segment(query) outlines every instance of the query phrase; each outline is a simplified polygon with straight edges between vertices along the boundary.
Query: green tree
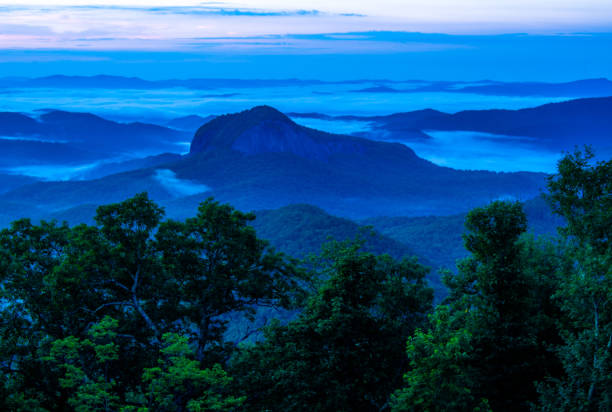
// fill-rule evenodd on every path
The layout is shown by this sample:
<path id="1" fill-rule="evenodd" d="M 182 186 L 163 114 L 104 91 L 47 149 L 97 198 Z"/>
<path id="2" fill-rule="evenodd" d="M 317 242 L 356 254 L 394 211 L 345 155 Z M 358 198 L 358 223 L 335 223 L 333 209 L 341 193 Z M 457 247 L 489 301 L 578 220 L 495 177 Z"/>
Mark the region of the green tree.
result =
<path id="1" fill-rule="evenodd" d="M 0 396 L 0 410 L 57 410 L 61 407 L 56 401 L 57 379 L 48 376 L 38 353 L 48 344 L 48 334 L 61 335 L 71 324 L 63 325 L 62 321 L 65 317 L 61 306 L 56 303 L 48 285 L 49 276 L 60 263 L 69 240 L 70 230 L 66 225 L 58 225 L 54 222 L 44 222 L 39 225 L 33 225 L 29 219 L 23 219 L 12 223 L 10 227 L 0 231 L 0 364 L 2 370 L 2 396 Z"/>
<path id="2" fill-rule="evenodd" d="M 165 313 L 172 311 L 176 320 L 183 323 L 185 333 L 189 333 L 197 344 L 196 357 L 202 361 L 207 351 L 218 350 L 227 325 L 227 315 L 233 312 L 241 312 L 252 319 L 257 305 L 274 305 L 290 307 L 302 296 L 300 280 L 306 275 L 284 256 L 271 251 L 267 242 L 257 238 L 254 229 L 247 224 L 256 216 L 237 211 L 230 207 L 209 199 L 200 205 L 196 216 L 183 222 L 169 221 L 160 226 L 156 239 L 164 267 L 171 269 L 172 276 L 166 278 L 163 285 L 164 300 L 161 306 Z"/>
<path id="3" fill-rule="evenodd" d="M 318 290 L 308 301 L 304 310 L 296 320 L 284 326 L 277 323 L 266 330 L 264 341 L 246 348 L 234 361 L 232 371 L 247 394 L 246 410 L 347 410 L 379 410 L 385 408 L 392 389 L 399 385 L 406 361 L 404 355 L 405 339 L 423 322 L 432 302 L 432 290 L 425 285 L 426 269 L 410 260 L 398 262 L 387 256 L 379 257 L 359 251 L 359 246 L 341 244 L 325 252 L 322 258 L 330 264 L 324 272 L 329 276 Z"/>
<path id="4" fill-rule="evenodd" d="M 212 378 L 223 380 L 215 364 L 225 362 L 236 345 L 225 341 L 227 315 L 252 317 L 258 305 L 292 306 L 302 295 L 302 278 L 307 273 L 296 268 L 294 262 L 270 249 L 265 242 L 257 238 L 249 223 L 253 217 L 211 200 L 202 203 L 197 216 L 183 222 L 163 220 L 163 210 L 143 193 L 123 202 L 99 207 L 95 226 L 82 225 L 72 228 L 52 222 L 35 225 L 28 220 L 16 221 L 10 228 L 0 231 L 0 274 L 1 278 L 0 341 L 1 392 L 6 395 L 0 404 L 5 410 L 34 410 L 38 407 L 50 410 L 94 409 L 106 401 L 104 408 L 115 409 L 113 405 L 132 405 L 142 386 L 142 373 L 145 368 L 156 367 L 163 338 L 168 332 L 186 336 L 195 351 L 195 361 Z M 106 325 L 108 344 L 118 345 L 114 355 L 104 365 L 105 374 L 101 376 L 95 354 L 98 343 L 90 334 L 101 324 Z M 48 368 L 49 359 L 61 355 L 65 358 Z M 115 319 L 113 328 L 107 327 L 105 319 Z"/>
<path id="5" fill-rule="evenodd" d="M 563 365 L 564 374 L 551 376 L 547 383 L 540 386 L 542 395 L 539 408 L 543 410 L 566 410 L 599 411 L 612 409 L 612 311 L 612 243 L 609 238 L 612 231 L 612 161 L 595 162 L 593 152 L 588 148 L 583 152 L 577 151 L 564 157 L 559 163 L 558 173 L 549 179 L 549 199 L 555 211 L 565 218 L 567 224 L 561 231 L 567 243 L 568 255 L 572 260 L 572 265 L 561 272 L 562 278 L 556 297 L 564 316 L 559 324 L 564 342 L 556 351 Z"/>
<path id="6" fill-rule="evenodd" d="M 218 364 L 208 369 L 200 369 L 200 363 L 195 358 L 195 350 L 188 345 L 188 338 L 172 333 L 167 333 L 162 337 L 163 343 L 157 366 L 145 369 L 143 375 L 143 383 L 145 387 L 144 399 L 146 399 L 146 408 L 138 410 L 142 410 L 177 412 L 182 411 L 198 412 L 203 411 L 231 411 L 240 406 L 244 399 L 243 397 L 235 397 L 227 393 L 231 379 Z"/>
<path id="7" fill-rule="evenodd" d="M 428 330 L 418 330 L 407 341 L 408 369 L 404 376 L 404 387 L 392 394 L 391 403 L 393 411 L 467 411 L 488 410 L 488 402 L 484 399 L 476 399 L 473 389 L 477 386 L 476 371 L 470 363 L 473 349 L 471 332 L 464 327 L 466 312 L 454 312 L 448 305 L 440 305 L 430 317 Z"/>
<path id="8" fill-rule="evenodd" d="M 558 368 L 558 362 L 547 348 L 560 340 L 553 322 L 559 313 L 550 298 L 556 286 L 555 273 L 562 260 L 553 246 L 525 236 L 526 218 L 520 203 L 496 201 L 485 207 L 475 209 L 468 214 L 466 222 L 465 246 L 472 254 L 460 263 L 458 275 L 446 275 L 445 282 L 449 288 L 449 295 L 444 306 L 440 306 L 430 320 L 429 330 L 419 332 L 408 340 L 409 369 L 405 376 L 405 387 L 396 393 L 393 399 L 394 410 L 470 410 L 491 408 L 495 410 L 525 410 L 537 396 L 535 382 Z"/>
<path id="9" fill-rule="evenodd" d="M 61 371 L 59 382 L 60 387 L 65 390 L 69 405 L 77 412 L 96 411 L 116 411 L 119 406 L 119 397 L 116 391 L 117 381 L 115 376 L 118 372 L 119 347 L 116 342 L 118 322 L 110 317 L 104 317 L 101 321 L 90 328 L 87 339 L 81 339 L 71 336 L 53 341 L 48 359 L 51 363 L 57 365 Z"/>

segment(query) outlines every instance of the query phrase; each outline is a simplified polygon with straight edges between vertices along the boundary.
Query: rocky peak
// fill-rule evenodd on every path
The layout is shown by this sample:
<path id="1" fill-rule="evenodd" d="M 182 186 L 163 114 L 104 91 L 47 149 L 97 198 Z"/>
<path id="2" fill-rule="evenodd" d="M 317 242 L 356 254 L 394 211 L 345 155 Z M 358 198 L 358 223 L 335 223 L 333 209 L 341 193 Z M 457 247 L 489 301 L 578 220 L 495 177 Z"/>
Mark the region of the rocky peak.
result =
<path id="1" fill-rule="evenodd" d="M 239 113 L 220 116 L 201 127 L 196 133 L 191 145 L 190 154 L 204 153 L 216 150 L 229 150 L 236 151 L 249 155 L 254 155 L 264 153 L 290 153 L 302 157 L 320 160 L 327 160 L 330 155 L 341 152 L 363 152 L 366 147 L 375 143 L 362 139 L 349 136 L 335 135 L 300 126 L 278 110 L 268 106 L 259 106 Z"/>

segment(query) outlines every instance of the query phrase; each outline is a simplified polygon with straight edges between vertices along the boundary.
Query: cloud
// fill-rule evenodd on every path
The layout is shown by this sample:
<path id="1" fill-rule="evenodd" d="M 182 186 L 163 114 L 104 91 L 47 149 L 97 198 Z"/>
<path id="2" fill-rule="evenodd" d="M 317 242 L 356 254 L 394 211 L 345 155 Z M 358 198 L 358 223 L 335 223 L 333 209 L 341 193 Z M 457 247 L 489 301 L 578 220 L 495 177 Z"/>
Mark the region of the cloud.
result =
<path id="1" fill-rule="evenodd" d="M 327 13 L 314 9 L 298 9 L 276 10 L 220 6 L 176 6 L 154 7 L 146 7 L 111 5 L 74 5 L 72 6 L 52 6 L 39 9 L 24 7 L 0 7 L 0 12 L 8 11 L 12 12 L 21 11 L 43 11 L 47 12 L 70 11 L 116 11 L 146 13 L 168 15 L 219 16 L 279 17 L 296 16 L 316 16 L 334 13 Z M 338 15 L 346 17 L 353 17 L 364 16 L 363 14 L 355 13 L 338 13 Z"/>
<path id="2" fill-rule="evenodd" d="M 245 16 L 255 17 L 259 16 L 265 17 L 308 16 L 317 16 L 323 14 L 320 10 L 283 10 L 279 11 L 258 9 L 239 8 L 211 7 L 201 6 L 199 7 L 162 7 L 139 9 L 131 9 L 134 10 L 145 11 L 150 13 L 173 14 L 198 15 Z"/>
<path id="3" fill-rule="evenodd" d="M 469 47 L 465 45 L 422 42 L 415 41 L 411 42 L 396 42 L 372 40 L 350 39 L 335 39 L 331 41 L 327 39 L 302 39 L 289 36 L 280 41 L 273 39 L 228 39 L 224 41 L 203 39 L 184 44 L 194 51 L 210 51 L 218 53 L 238 53 L 242 55 L 267 54 L 281 54 L 285 55 L 296 54 L 304 55 L 319 54 L 380 54 L 432 52 Z"/>
<path id="4" fill-rule="evenodd" d="M 54 33 L 49 27 L 43 26 L 36 26 L 24 24 L 6 24 L 0 23 L 0 33 L 3 35 L 16 35 L 14 34 L 23 35 L 50 35 Z"/>
<path id="5" fill-rule="evenodd" d="M 27 50 L 23 50 L 18 52 L 14 50 L 2 50 L 0 54 L 0 63 L 31 63 L 68 62 L 98 62 L 111 61 L 111 58 L 107 56 L 79 55 L 70 52 L 60 53 L 53 53 L 49 54 L 38 52 L 40 51 L 32 52 Z"/>
<path id="6" fill-rule="evenodd" d="M 208 4 L 204 6 L 170 6 L 147 7 L 111 5 L 64 5 L 37 7 L 0 7 L 0 21 L 8 21 L 12 24 L 0 24 L 0 48 L 11 49 L 71 49 L 94 50 L 177 50 L 198 42 L 197 38 L 205 38 L 207 42 L 215 38 L 241 38 L 255 36 L 287 35 L 290 30 L 300 33 L 311 33 L 326 28 L 359 30 L 361 19 L 350 13 L 329 13 L 314 9 L 273 9 L 238 7 Z"/>

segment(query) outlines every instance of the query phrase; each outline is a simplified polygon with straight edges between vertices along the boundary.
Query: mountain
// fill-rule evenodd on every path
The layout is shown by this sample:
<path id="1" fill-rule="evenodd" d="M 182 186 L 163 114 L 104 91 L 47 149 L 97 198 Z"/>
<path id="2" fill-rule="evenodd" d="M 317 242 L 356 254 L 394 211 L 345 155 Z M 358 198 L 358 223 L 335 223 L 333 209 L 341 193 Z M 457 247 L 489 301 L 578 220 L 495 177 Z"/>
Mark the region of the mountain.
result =
<path id="1" fill-rule="evenodd" d="M 172 128 L 193 133 L 200 127 L 204 124 L 215 118 L 217 116 L 211 115 L 204 117 L 196 115 L 190 115 L 173 119 L 166 124 L 166 126 Z"/>
<path id="2" fill-rule="evenodd" d="M 251 225 L 256 229 L 258 237 L 268 240 L 275 249 L 294 257 L 301 258 L 311 254 L 320 254 L 321 246 L 332 239 L 338 241 L 362 239 L 364 243 L 363 249 L 374 254 L 388 254 L 397 259 L 417 257 L 419 262 L 434 269 L 427 278 L 439 297 L 445 294 L 445 288 L 440 281 L 440 275 L 435 269 L 441 265 L 417 255 L 414 250 L 400 242 L 373 230 L 367 226 L 360 225 L 350 220 L 330 215 L 321 209 L 311 205 L 302 204 L 288 206 L 273 210 L 255 211 L 256 218 Z"/>
<path id="3" fill-rule="evenodd" d="M 382 147 L 378 143 L 363 139 L 331 134 L 297 125 L 284 114 L 268 106 L 260 106 L 238 114 L 221 116 L 206 124 L 197 131 L 191 144 L 190 155 L 205 154 L 210 152 L 229 151 L 239 152 L 249 156 L 271 153 L 287 153 L 306 159 L 328 162 L 334 155 L 351 154 L 361 154 L 377 150 Z M 429 163 L 419 158 L 406 146 L 397 147 L 415 167 L 429 165 Z"/>
<path id="4" fill-rule="evenodd" d="M 22 186 L 36 182 L 36 179 L 26 176 L 20 175 L 4 174 L 0 173 L 0 193 L 6 192 Z"/>
<path id="5" fill-rule="evenodd" d="M 73 207 L 84 203 L 99 204 L 121 200 L 137 192 L 148 191 L 156 200 L 172 202 L 180 210 L 191 210 L 205 197 L 214 196 L 243 210 L 273 209 L 295 203 L 310 203 L 338 216 L 357 218 L 385 215 L 395 216 L 458 213 L 500 197 L 530 198 L 538 194 L 546 175 L 533 173 L 498 173 L 483 171 L 460 171 L 437 166 L 419 157 L 410 149 L 402 144 L 378 142 L 356 137 L 331 134 L 300 126 L 273 108 L 263 106 L 235 114 L 221 116 L 205 124 L 196 132 L 188 155 L 162 164 L 89 181 L 59 182 L 44 182 L 22 187 L 0 196 L 0 201 L 40 206 L 52 211 Z"/>
<path id="6" fill-rule="evenodd" d="M 416 123 L 420 129 L 450 130 L 470 130 L 512 136 L 523 136 L 540 138 L 539 142 L 544 145 L 568 150 L 576 144 L 588 143 L 597 144 L 601 143 L 608 144 L 612 133 L 612 97 L 604 98 L 581 99 L 558 103 L 553 103 L 527 109 L 515 110 L 497 110 L 465 111 L 443 116 L 436 115 L 427 117 L 416 121 L 410 117 L 403 119 L 395 119 L 405 126 L 406 121 Z"/>
<path id="7" fill-rule="evenodd" d="M 256 218 L 251 224 L 256 230 L 258 237 L 268 240 L 275 249 L 295 258 L 304 258 L 311 254 L 319 254 L 324 244 L 332 240 L 340 241 L 362 239 L 364 243 L 363 250 L 377 254 L 388 254 L 397 259 L 417 257 L 420 263 L 435 269 L 440 266 L 441 262 L 434 262 L 417 255 L 413 249 L 398 241 L 375 231 L 371 227 L 362 225 L 347 219 L 330 215 L 318 207 L 305 204 L 299 204 L 282 207 L 278 209 L 255 211 Z M 93 224 L 97 206 L 90 204 L 85 204 L 69 209 L 45 215 L 36 210 L 34 219 L 56 220 L 60 222 L 65 221 L 72 225 L 83 223 Z M 439 274 L 434 269 L 428 278 L 439 296 L 444 295 L 444 288 L 441 284 Z M 196 210 L 177 216 L 176 209 L 170 208 L 170 218 L 185 218 L 194 214 Z M 0 214 L 0 224 L 4 222 Z"/>
<path id="8" fill-rule="evenodd" d="M 600 78 L 596 79 L 589 79 L 560 83 L 524 82 L 507 83 L 499 82 L 491 82 L 490 84 L 476 85 L 468 85 L 448 87 L 444 91 L 459 93 L 469 93 L 485 95 L 510 96 L 529 96 L 552 97 L 601 97 L 612 96 L 612 81 L 605 78 Z"/>
<path id="9" fill-rule="evenodd" d="M 597 78 L 558 83 L 536 82 L 499 82 L 495 81 L 465 82 L 439 81 L 416 87 L 401 89 L 393 88 L 382 85 L 360 89 L 351 91 L 358 93 L 404 93 L 408 94 L 417 93 L 462 93 L 484 95 L 529 97 L 564 97 L 568 98 L 605 97 L 612 95 L 612 81 L 605 78 Z"/>
<path id="10" fill-rule="evenodd" d="M 177 148 L 180 142 L 188 139 L 187 134 L 160 126 L 138 122 L 130 123 L 117 123 L 89 113 L 78 113 L 53 110 L 40 116 L 41 130 L 48 136 L 59 139 L 64 139 L 84 147 L 102 151 L 142 150 L 152 146 L 171 148 Z"/>
<path id="11" fill-rule="evenodd" d="M 365 242 L 364 249 L 377 254 L 386 253 L 396 258 L 416 256 L 406 245 L 375 232 L 350 220 L 330 215 L 320 208 L 306 204 L 296 204 L 272 210 L 255 211 L 256 219 L 252 224 L 261 238 L 269 240 L 276 249 L 294 257 L 305 257 L 310 254 L 320 252 L 321 246 L 330 239 L 341 241 L 355 239 L 361 237 Z"/>
<path id="12" fill-rule="evenodd" d="M 89 113 L 78 113 L 53 110 L 43 112 L 37 119 L 21 113 L 7 112 L 0 112 L 0 167 L 17 173 L 40 175 L 40 171 L 33 172 L 29 169 L 45 166 L 56 171 L 61 167 L 77 168 L 69 173 L 83 177 L 83 172 L 94 167 L 95 171 L 88 172 L 90 177 L 99 177 L 105 174 L 151 166 L 151 162 L 146 160 L 131 164 L 113 165 L 107 164 L 123 162 L 126 158 L 132 159 L 136 156 L 144 156 L 168 152 L 185 152 L 185 142 L 190 141 L 190 133 L 169 128 L 145 123 L 120 123 L 108 120 Z M 0 191 L 8 189 L 0 180 Z"/>
<path id="13" fill-rule="evenodd" d="M 401 93 L 402 91 L 386 86 L 378 85 L 380 86 L 377 86 L 365 88 L 350 91 L 353 93 Z"/>
<path id="14" fill-rule="evenodd" d="M 368 239 L 367 247 L 376 252 L 384 251 L 399 256 L 415 254 L 435 269 L 448 262 L 448 256 L 456 256 L 456 250 L 437 246 L 438 239 L 453 239 L 461 233 L 462 213 L 498 198 L 532 199 L 544 187 L 546 175 L 534 173 L 499 173 L 484 171 L 461 171 L 438 166 L 419 157 L 409 148 L 401 144 L 373 141 L 359 137 L 330 134 L 298 125 L 282 113 L 270 107 L 263 106 L 237 113 L 218 117 L 200 127 L 193 138 L 189 153 L 183 156 L 165 155 L 133 161 L 131 165 L 140 168 L 91 180 L 60 182 L 39 182 L 22 185 L 0 196 L 0 225 L 18 217 L 54 218 L 75 223 L 90 222 L 97 205 L 120 201 L 144 190 L 165 208 L 170 218 L 183 218 L 194 215 L 200 202 L 211 196 L 244 211 L 258 211 L 254 225 L 260 236 L 271 240 L 273 245 L 297 257 L 317 249 L 330 235 L 338 239 L 352 238 L 363 231 L 361 225 L 348 220 L 390 216 L 364 223 L 373 224 L 380 233 Z M 438 219 L 433 225 L 442 229 L 426 235 L 417 229 L 426 223 L 414 217 L 428 214 L 452 216 Z M 402 221 L 387 222 L 398 215 Z M 396 234 L 401 231 L 408 234 L 402 237 Z"/>
<path id="15" fill-rule="evenodd" d="M 163 146 L 175 148 L 182 142 L 189 139 L 189 134 L 161 126 L 137 122 L 129 123 L 119 123 L 105 119 L 90 113 L 82 113 L 50 110 L 45 112 L 36 119 L 20 113 L 8 112 L 0 112 L 0 136 L 7 137 L 26 137 L 43 141 L 70 143 L 81 148 L 103 152 L 117 152 Z"/>
<path id="16" fill-rule="evenodd" d="M 181 159 L 182 155 L 171 153 L 163 153 L 159 155 L 150 156 L 122 161 L 101 163 L 93 168 L 84 171 L 78 175 L 79 179 L 85 179 L 87 180 L 96 179 L 110 175 L 146 168 L 149 168 L 158 166 L 173 162 Z"/>
<path id="17" fill-rule="evenodd" d="M 287 79 L 171 79 L 150 81 L 135 77 L 112 76 L 108 75 L 80 76 L 53 75 L 39 78 L 7 77 L 0 78 L 0 88 L 41 88 L 151 90 L 170 88 L 186 88 L 196 90 L 233 89 L 328 85 L 375 84 L 376 86 L 362 88 L 354 92 L 387 93 L 421 93 L 425 92 L 460 93 L 507 96 L 567 97 L 571 98 L 612 96 L 612 81 L 604 78 L 579 80 L 559 83 L 535 82 L 504 82 L 485 80 L 473 82 L 457 81 L 438 81 L 432 82 L 416 80 L 403 80 L 395 81 L 384 79 L 364 79 L 345 81 L 330 81 Z M 317 94 L 330 92 L 313 92 Z M 406 84 L 412 87 L 405 89 Z"/>
<path id="18" fill-rule="evenodd" d="M 241 88 L 282 87 L 327 84 L 336 84 L 345 82 L 326 82 L 315 80 L 283 79 L 222 79 L 218 78 L 204 79 L 171 79 L 152 81 L 145 80 L 137 77 L 129 77 L 105 75 L 83 76 L 52 75 L 38 78 L 18 78 L 10 77 L 0 78 L 0 87 L 7 88 L 17 87 L 22 88 L 73 88 L 96 89 L 123 89 L 150 90 L 180 87 L 194 89 Z"/>
<path id="19" fill-rule="evenodd" d="M 41 130 L 40 124 L 35 120 L 23 114 L 12 112 L 0 112 L 0 136 L 25 136 L 39 134 Z"/>
<path id="20" fill-rule="evenodd" d="M 293 117 L 302 117 L 323 118 L 327 120 L 356 120 L 369 122 L 374 132 L 369 135 L 373 137 L 386 134 L 400 136 L 406 132 L 423 131 L 474 131 L 500 135 L 532 138 L 530 144 L 553 150 L 572 150 L 576 145 L 591 144 L 607 152 L 612 152 L 612 97 L 602 97 L 571 100 L 558 103 L 552 103 L 530 108 L 515 110 L 476 110 L 462 111 L 452 114 L 429 109 L 383 116 L 343 116 L 333 117 L 316 114 L 292 114 Z"/>
<path id="21" fill-rule="evenodd" d="M 10 168 L 49 164 L 62 165 L 75 165 L 84 162 L 91 162 L 105 157 L 105 153 L 99 153 L 91 150 L 87 150 L 65 143 L 61 143 L 30 140 L 21 137 L 10 139 L 0 137 L 0 167 L 5 168 Z"/>
<path id="22" fill-rule="evenodd" d="M 454 270 L 457 260 L 467 256 L 468 251 L 464 248 L 462 234 L 465 230 L 464 225 L 466 217 L 465 213 L 446 216 L 396 217 L 378 217 L 362 220 L 361 224 L 370 225 L 382 234 L 396 240 L 410 248 L 418 256 L 427 261 L 435 263 L 433 269 L 443 268 Z M 557 227 L 564 225 L 563 219 L 553 214 L 545 200 L 541 196 L 522 203 L 527 216 L 529 232 L 540 236 L 554 236 L 557 232 Z"/>
<path id="23" fill-rule="evenodd" d="M 144 89 L 157 88 L 156 83 L 134 77 L 112 76 L 108 75 L 80 76 L 54 75 L 36 78 L 23 78 L 15 80 L 11 82 L 4 79 L 0 79 L 0 86 L 5 87 L 49 88 L 76 88 L 101 89 L 105 88 L 122 89 Z"/>

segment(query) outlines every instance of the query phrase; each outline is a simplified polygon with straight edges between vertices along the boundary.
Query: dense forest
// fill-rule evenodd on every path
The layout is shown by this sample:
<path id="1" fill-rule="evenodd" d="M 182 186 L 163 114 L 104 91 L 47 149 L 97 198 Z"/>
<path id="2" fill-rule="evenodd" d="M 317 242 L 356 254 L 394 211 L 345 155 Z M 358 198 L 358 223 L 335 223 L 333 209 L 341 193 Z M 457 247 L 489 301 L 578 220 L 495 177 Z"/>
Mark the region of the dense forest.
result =
<path id="1" fill-rule="evenodd" d="M 587 148 L 564 157 L 548 183 L 547 200 L 564 225 L 555 239 L 536 238 L 527 233 L 527 215 L 519 202 L 496 201 L 467 213 L 463 238 L 469 256 L 459 262 L 456 274 L 445 275 L 446 297 L 437 307 L 426 279 L 428 269 L 413 259 L 399 259 L 363 248 L 362 242 L 328 242 L 320 253 L 297 260 L 274 250 L 250 225 L 256 217 L 210 199 L 201 203 L 196 216 L 182 220 L 165 219 L 163 210 L 145 194 L 98 208 L 94 224 L 71 225 L 55 222 L 19 220 L 0 232 L 1 311 L 0 316 L 0 409 L 10 411 L 468 411 L 604 411 L 612 409 L 612 161 L 596 161 Z M 243 334 L 228 333 L 236 321 L 248 326 Z M 283 315 L 259 328 L 265 312 Z"/>

